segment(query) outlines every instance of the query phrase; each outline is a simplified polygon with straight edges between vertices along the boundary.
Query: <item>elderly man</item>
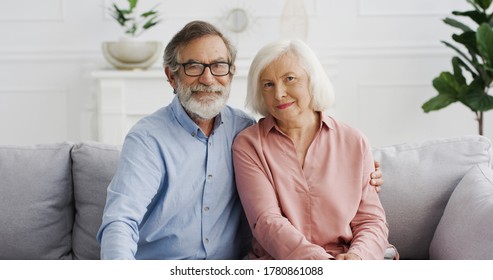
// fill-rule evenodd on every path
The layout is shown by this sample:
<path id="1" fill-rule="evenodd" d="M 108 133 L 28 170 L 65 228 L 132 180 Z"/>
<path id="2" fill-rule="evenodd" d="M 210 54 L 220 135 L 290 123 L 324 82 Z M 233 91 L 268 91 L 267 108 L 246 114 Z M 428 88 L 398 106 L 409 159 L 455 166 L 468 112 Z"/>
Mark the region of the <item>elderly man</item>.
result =
<path id="1" fill-rule="evenodd" d="M 165 73 L 176 95 L 171 104 L 140 120 L 129 132 L 125 139 L 117 171 L 108 188 L 108 194 L 101 227 L 97 235 L 101 248 L 101 259 L 242 259 L 250 248 L 251 236 L 236 189 L 233 171 L 231 148 L 235 136 L 246 127 L 254 124 L 255 120 L 243 112 L 226 105 L 230 91 L 230 86 L 235 70 L 236 49 L 212 24 L 200 21 L 192 21 L 174 36 L 165 49 L 164 58 Z M 380 172 L 374 172 L 377 187 L 382 183 Z"/>

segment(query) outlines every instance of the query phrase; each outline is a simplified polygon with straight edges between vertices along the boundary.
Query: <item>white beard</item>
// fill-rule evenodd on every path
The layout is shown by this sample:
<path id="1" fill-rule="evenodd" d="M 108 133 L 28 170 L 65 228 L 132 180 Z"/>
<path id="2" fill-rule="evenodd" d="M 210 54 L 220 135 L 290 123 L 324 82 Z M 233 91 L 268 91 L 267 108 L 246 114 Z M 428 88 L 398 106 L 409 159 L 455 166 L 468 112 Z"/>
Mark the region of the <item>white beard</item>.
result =
<path id="1" fill-rule="evenodd" d="M 188 86 L 184 85 L 179 81 L 177 81 L 177 95 L 182 105 L 191 116 L 192 119 L 209 120 L 217 116 L 226 105 L 230 92 L 230 85 L 226 86 L 206 86 L 201 84 L 193 86 Z M 196 96 L 193 91 L 211 92 L 208 95 Z"/>

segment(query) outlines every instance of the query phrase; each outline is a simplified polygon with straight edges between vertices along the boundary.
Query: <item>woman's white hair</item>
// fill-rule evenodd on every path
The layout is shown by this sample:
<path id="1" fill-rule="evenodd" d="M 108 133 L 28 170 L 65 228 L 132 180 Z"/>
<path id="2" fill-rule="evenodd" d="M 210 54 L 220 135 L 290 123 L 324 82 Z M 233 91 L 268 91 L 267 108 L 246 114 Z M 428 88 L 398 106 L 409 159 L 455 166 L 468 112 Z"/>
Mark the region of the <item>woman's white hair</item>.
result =
<path id="1" fill-rule="evenodd" d="M 259 80 L 264 69 L 270 64 L 284 55 L 290 53 L 296 56 L 300 65 L 307 73 L 309 81 L 309 90 L 311 97 L 311 108 L 315 111 L 323 111 L 329 108 L 334 102 L 334 94 L 333 87 L 319 60 L 311 48 L 300 40 L 296 39 L 273 42 L 261 48 L 253 60 L 249 70 L 247 86 L 246 107 L 250 109 L 255 113 L 265 116 L 269 114 L 268 109 L 264 101 Z"/>

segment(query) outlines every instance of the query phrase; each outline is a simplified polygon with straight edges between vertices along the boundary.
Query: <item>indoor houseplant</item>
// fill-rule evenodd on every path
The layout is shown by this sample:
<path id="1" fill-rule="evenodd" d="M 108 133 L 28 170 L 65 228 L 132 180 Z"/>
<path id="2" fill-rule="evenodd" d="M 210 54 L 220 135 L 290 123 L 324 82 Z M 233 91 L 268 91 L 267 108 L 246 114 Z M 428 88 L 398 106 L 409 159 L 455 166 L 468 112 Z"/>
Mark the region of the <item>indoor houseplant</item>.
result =
<path id="1" fill-rule="evenodd" d="M 103 53 L 108 62 L 118 69 L 126 70 L 141 69 L 145 69 L 151 66 L 160 56 L 163 46 L 161 42 L 155 41 L 147 41 L 139 40 L 138 36 L 144 32 L 155 26 L 160 22 L 159 13 L 156 7 L 144 12 L 138 12 L 137 7 L 138 0 L 127 0 L 128 7 L 124 8 L 119 7 L 117 4 L 113 3 L 109 10 L 111 17 L 123 28 L 123 36 L 117 41 L 103 43 Z"/>
<path id="2" fill-rule="evenodd" d="M 462 32 L 461 34 L 453 34 L 452 38 L 455 44 L 441 41 L 448 47 L 454 50 L 457 55 L 452 58 L 452 63 L 453 73 L 449 72 L 443 72 L 433 80 L 433 86 L 438 91 L 438 95 L 432 98 L 422 105 L 423 112 L 429 112 L 435 110 L 439 110 L 457 101 L 463 104 L 473 111 L 478 122 L 479 134 L 483 136 L 483 112 L 493 109 L 493 97 L 489 91 L 493 81 L 493 14 L 489 9 L 493 0 L 465 0 L 473 6 L 473 10 L 461 12 L 457 11 L 451 12 L 454 16 L 459 17 L 473 24 L 474 28 L 455 18 L 445 18 L 444 22 Z M 465 70 L 466 76 L 462 71 Z"/>

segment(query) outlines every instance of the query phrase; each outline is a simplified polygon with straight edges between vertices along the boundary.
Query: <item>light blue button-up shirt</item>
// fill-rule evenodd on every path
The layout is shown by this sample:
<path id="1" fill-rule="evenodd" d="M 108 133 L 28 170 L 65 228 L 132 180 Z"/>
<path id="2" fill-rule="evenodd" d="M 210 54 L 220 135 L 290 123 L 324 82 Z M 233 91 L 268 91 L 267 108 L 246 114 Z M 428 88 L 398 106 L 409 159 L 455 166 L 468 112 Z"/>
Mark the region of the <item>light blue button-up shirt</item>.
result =
<path id="1" fill-rule="evenodd" d="M 254 123 L 253 119 L 241 111 L 227 106 L 215 120 L 214 129 L 210 136 L 206 137 L 184 110 L 176 96 L 171 104 L 140 120 L 129 132 L 124 142 L 117 171 L 109 186 L 102 224 L 97 236 L 98 240 L 101 244 L 101 258 L 107 259 L 238 259 L 245 256 L 250 245 L 250 234 L 237 192 L 234 179 L 231 149 L 232 143 L 237 133 Z"/>

